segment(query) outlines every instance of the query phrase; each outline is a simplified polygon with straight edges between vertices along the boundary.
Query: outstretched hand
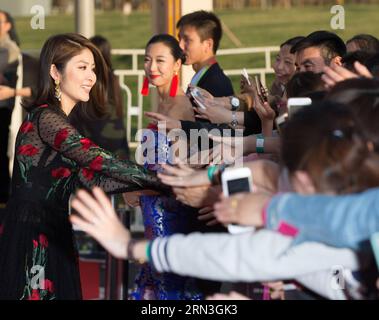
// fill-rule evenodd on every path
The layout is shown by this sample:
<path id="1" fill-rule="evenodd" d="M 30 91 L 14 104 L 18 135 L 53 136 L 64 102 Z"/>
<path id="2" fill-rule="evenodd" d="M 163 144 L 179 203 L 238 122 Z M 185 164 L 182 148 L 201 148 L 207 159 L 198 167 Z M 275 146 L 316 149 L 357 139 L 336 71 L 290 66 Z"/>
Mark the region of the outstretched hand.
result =
<path id="1" fill-rule="evenodd" d="M 331 88 L 338 82 L 353 78 L 361 77 L 372 78 L 373 76 L 369 70 L 363 65 L 357 61 L 353 64 L 356 71 L 355 73 L 343 67 L 336 64 L 332 64 L 324 67 L 324 73 L 322 76 L 322 80 L 324 81 L 327 88 Z"/>
<path id="2" fill-rule="evenodd" d="M 211 184 L 208 178 L 206 170 L 195 170 L 184 164 L 179 163 L 176 167 L 164 164 L 162 166 L 165 172 L 156 174 L 158 177 L 164 184 L 175 187 L 186 187 L 203 186 L 207 186 Z"/>
<path id="3" fill-rule="evenodd" d="M 73 224 L 96 239 L 104 248 L 117 258 L 127 258 L 127 246 L 131 238 L 130 231 L 126 229 L 117 216 L 110 201 L 104 192 L 98 187 L 93 188 L 93 196 L 86 191 L 82 190 L 78 191 L 75 198 L 72 201 L 72 207 L 81 215 L 72 214 L 69 218 Z"/>
<path id="4" fill-rule="evenodd" d="M 144 112 L 144 115 L 154 121 L 154 123 L 159 124 L 160 122 L 164 122 L 166 127 L 166 130 L 179 129 L 181 129 L 181 123 L 180 121 L 170 117 L 163 115 L 159 113 L 153 112 Z"/>

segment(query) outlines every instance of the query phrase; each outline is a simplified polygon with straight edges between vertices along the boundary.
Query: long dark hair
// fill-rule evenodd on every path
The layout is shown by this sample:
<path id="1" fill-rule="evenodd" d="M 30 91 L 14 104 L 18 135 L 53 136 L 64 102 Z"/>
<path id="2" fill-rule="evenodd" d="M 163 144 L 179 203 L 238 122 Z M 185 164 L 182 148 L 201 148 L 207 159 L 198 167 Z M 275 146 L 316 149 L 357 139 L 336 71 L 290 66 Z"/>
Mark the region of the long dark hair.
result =
<path id="1" fill-rule="evenodd" d="M 150 39 L 146 45 L 145 49 L 146 49 L 151 45 L 157 43 L 162 43 L 168 47 L 169 48 L 171 53 L 175 60 L 176 61 L 180 59 L 183 64 L 185 63 L 185 56 L 181 48 L 180 48 L 178 40 L 174 37 L 168 34 L 158 34 L 156 35 L 155 35 Z"/>
<path id="2" fill-rule="evenodd" d="M 84 102 L 80 102 L 83 113 L 91 117 L 95 116 L 97 117 L 101 116 L 105 113 L 106 97 L 106 93 L 108 78 L 106 64 L 100 52 L 95 45 L 82 35 L 73 33 L 55 35 L 49 38 L 45 43 L 40 54 L 39 71 L 39 80 L 36 97 L 32 103 L 25 106 L 27 109 L 35 107 L 42 104 L 48 104 L 60 109 L 60 104 L 54 95 L 54 81 L 50 75 L 50 71 L 51 65 L 55 65 L 59 72 L 63 74 L 67 63 L 70 59 L 79 54 L 86 48 L 90 50 L 94 57 L 97 80 L 90 93 L 90 98 L 89 103 Z"/>
<path id="3" fill-rule="evenodd" d="M 104 59 L 108 69 L 109 88 L 108 89 L 108 100 L 109 104 L 115 107 L 116 113 L 119 118 L 123 117 L 123 107 L 122 94 L 120 86 L 118 77 L 114 75 L 113 70 L 111 59 L 111 45 L 109 41 L 104 37 L 99 35 L 95 35 L 89 39 L 100 51 Z"/>

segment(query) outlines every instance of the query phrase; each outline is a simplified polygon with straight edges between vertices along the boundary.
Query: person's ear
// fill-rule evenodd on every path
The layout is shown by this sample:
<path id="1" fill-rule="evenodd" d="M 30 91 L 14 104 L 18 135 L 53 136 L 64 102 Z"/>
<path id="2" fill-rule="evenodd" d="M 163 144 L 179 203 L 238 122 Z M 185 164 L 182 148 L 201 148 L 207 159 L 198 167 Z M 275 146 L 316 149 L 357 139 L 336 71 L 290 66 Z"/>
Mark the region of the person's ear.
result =
<path id="1" fill-rule="evenodd" d="M 204 41 L 205 45 L 206 43 L 206 48 L 208 52 L 212 52 L 213 54 L 213 50 L 214 42 L 212 38 L 210 38 L 205 40 Z"/>
<path id="2" fill-rule="evenodd" d="M 175 62 L 174 66 L 173 71 L 174 69 L 174 73 L 178 73 L 179 72 L 182 65 L 181 59 L 179 59 Z"/>
<path id="3" fill-rule="evenodd" d="M 299 193 L 304 194 L 312 194 L 316 193 L 316 189 L 308 173 L 304 171 L 300 170 L 297 171 L 296 170 L 292 177 L 292 182 L 294 190 Z"/>
<path id="4" fill-rule="evenodd" d="M 55 65 L 56 64 L 52 64 L 50 68 L 50 75 L 53 79 L 55 81 L 61 81 L 61 76 L 58 70 Z"/>
<path id="5" fill-rule="evenodd" d="M 332 61 L 333 62 L 337 65 L 340 66 L 342 66 L 342 58 L 341 56 L 337 56 L 333 58 Z"/>

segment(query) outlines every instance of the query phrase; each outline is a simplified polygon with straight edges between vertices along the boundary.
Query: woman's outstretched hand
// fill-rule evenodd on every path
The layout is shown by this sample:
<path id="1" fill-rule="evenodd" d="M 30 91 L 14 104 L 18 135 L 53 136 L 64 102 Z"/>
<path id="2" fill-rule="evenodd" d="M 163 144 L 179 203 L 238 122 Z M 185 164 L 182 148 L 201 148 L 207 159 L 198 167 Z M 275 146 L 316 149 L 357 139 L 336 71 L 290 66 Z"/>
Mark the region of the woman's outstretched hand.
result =
<path id="1" fill-rule="evenodd" d="M 72 214 L 69 219 L 76 226 L 93 237 L 108 251 L 115 257 L 124 259 L 127 258 L 127 247 L 131 237 L 129 230 L 125 228 L 117 216 L 110 201 L 104 192 L 98 187 L 93 188 L 93 196 L 86 191 L 82 190 L 78 191 L 75 198 L 72 201 L 72 207 L 81 215 Z"/>
<path id="2" fill-rule="evenodd" d="M 195 170 L 184 164 L 179 163 L 177 166 L 172 166 L 165 164 L 162 165 L 164 172 L 162 173 L 158 173 L 158 177 L 164 184 L 175 187 L 188 187 L 203 186 L 207 186 L 211 184 L 208 178 L 206 170 Z"/>
<path id="3" fill-rule="evenodd" d="M 166 130 L 179 129 L 181 129 L 181 123 L 180 121 L 162 114 L 155 112 L 144 112 L 144 115 L 149 118 L 153 120 L 153 122 L 157 124 L 157 126 L 160 122 L 165 124 Z"/>

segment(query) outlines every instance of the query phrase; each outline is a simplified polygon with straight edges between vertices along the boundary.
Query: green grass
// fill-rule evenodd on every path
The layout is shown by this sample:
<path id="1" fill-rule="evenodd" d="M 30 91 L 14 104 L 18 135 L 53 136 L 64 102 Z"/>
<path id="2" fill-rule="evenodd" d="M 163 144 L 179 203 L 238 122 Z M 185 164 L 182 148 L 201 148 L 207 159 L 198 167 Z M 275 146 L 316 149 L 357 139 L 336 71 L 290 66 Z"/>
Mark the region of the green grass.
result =
<path id="1" fill-rule="evenodd" d="M 240 40 L 244 47 L 257 46 L 277 45 L 287 38 L 298 35 L 305 35 L 317 29 L 330 30 L 330 6 L 316 6 L 290 9 L 276 8 L 268 10 L 261 10 L 254 8 L 239 10 L 226 10 L 216 11 L 223 21 Z M 113 48 L 143 48 L 146 42 L 152 34 L 152 29 L 150 21 L 150 12 L 136 12 L 127 17 L 117 12 L 96 13 L 96 33 L 101 34 L 110 39 Z M 17 27 L 22 43 L 22 49 L 39 49 L 48 36 L 58 33 L 74 31 L 74 17 L 66 15 L 46 17 L 46 30 L 33 30 L 30 26 L 30 19 L 25 17 L 16 18 Z M 345 30 L 335 31 L 345 40 L 357 33 L 370 33 L 379 35 L 379 28 L 377 24 L 379 5 L 345 5 Z M 220 48 L 231 48 L 235 47 L 231 41 L 224 35 Z"/>
<path id="2" fill-rule="evenodd" d="M 276 8 L 268 10 L 262 10 L 255 8 L 240 10 L 226 10 L 216 11 L 223 21 L 242 43 L 243 47 L 276 46 L 292 36 L 305 35 L 316 30 L 331 30 L 330 23 L 331 15 L 329 6 L 315 6 L 313 7 L 299 7 L 290 9 Z M 96 13 L 96 33 L 107 37 L 110 41 L 113 48 L 144 48 L 145 44 L 152 34 L 152 30 L 149 12 L 136 12 L 127 17 L 117 12 Z M 46 17 L 46 30 L 31 30 L 29 18 L 15 18 L 22 45 L 22 50 L 35 49 L 40 49 L 47 37 L 54 34 L 74 31 L 74 17 L 65 15 Z M 368 33 L 379 36 L 379 26 L 377 22 L 379 15 L 379 5 L 345 5 L 345 29 L 334 31 L 345 40 L 358 33 Z M 254 55 L 245 55 L 237 57 L 219 57 L 219 61 L 224 69 L 263 66 L 264 62 L 262 56 Z M 119 57 L 113 61 L 116 68 L 130 66 L 130 59 Z M 236 48 L 230 40 L 224 33 L 220 48 Z M 238 92 L 238 77 L 232 77 L 234 87 Z M 129 85 L 135 90 L 135 80 L 130 79 Z M 146 109 L 150 107 L 149 99 L 145 99 Z"/>

